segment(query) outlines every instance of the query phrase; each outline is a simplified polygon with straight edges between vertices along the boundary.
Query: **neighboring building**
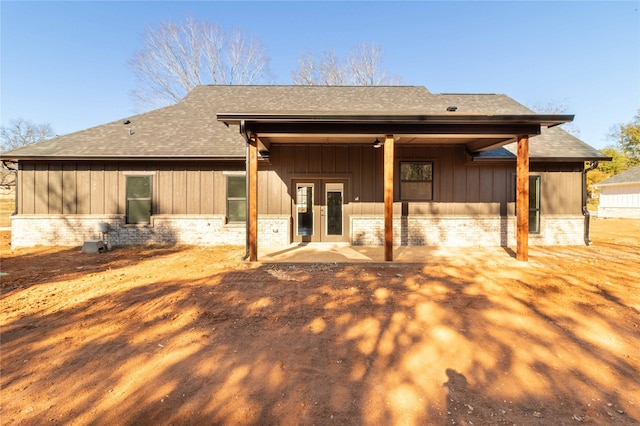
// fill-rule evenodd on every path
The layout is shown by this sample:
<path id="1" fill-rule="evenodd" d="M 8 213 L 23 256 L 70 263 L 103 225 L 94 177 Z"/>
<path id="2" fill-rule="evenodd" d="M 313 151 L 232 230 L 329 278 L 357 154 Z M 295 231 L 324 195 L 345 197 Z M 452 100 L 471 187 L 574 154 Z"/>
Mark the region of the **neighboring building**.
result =
<path id="1" fill-rule="evenodd" d="M 598 217 L 609 218 L 640 218 L 640 166 L 637 166 L 609 178 L 594 185 L 600 192 L 598 212 Z"/>
<path id="2" fill-rule="evenodd" d="M 339 241 L 356 245 L 411 245 L 497 246 L 537 244 L 546 245 L 584 244 L 583 162 L 609 159 L 556 125 L 572 120 L 573 116 L 536 114 L 503 94 L 432 94 L 422 87 L 198 86 L 177 104 L 8 152 L 1 158 L 18 162 L 18 207 L 12 223 L 12 247 L 40 244 L 75 245 L 96 237 L 99 222 L 110 224 L 109 242 L 114 245 L 151 243 L 220 244 L 246 244 L 255 251 L 255 245 L 286 245 L 292 242 Z M 528 214 L 516 219 L 516 176 L 524 201 L 529 200 Z M 516 235 L 528 222 L 529 236 Z M 247 184 L 254 172 L 257 185 Z M 525 192 L 528 171 L 529 193 Z"/>

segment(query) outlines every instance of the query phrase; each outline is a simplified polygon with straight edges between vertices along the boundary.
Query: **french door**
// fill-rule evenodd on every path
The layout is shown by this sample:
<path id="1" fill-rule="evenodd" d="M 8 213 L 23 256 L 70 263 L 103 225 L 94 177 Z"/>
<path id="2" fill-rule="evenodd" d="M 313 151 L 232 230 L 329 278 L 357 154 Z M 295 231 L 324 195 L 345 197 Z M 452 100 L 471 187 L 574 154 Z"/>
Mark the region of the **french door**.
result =
<path id="1" fill-rule="evenodd" d="M 346 228 L 345 213 L 346 198 L 345 193 L 345 181 L 314 179 L 294 181 L 295 192 L 294 199 L 294 241 L 307 242 L 336 241 L 348 241 L 348 236 Z"/>

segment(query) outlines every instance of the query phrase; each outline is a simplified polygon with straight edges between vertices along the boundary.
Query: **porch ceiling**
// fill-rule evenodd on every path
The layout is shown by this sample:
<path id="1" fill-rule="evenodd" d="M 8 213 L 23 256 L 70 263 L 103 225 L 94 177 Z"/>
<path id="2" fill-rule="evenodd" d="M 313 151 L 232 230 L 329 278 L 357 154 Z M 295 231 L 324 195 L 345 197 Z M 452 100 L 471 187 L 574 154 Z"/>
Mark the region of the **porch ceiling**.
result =
<path id="1" fill-rule="evenodd" d="M 394 135 L 394 139 L 397 144 L 426 144 L 439 145 L 448 144 L 465 145 L 468 152 L 478 152 L 495 148 L 515 141 L 518 135 L 538 135 L 541 131 L 541 126 L 553 126 L 573 120 L 572 115 L 506 115 L 460 114 L 456 113 L 428 115 L 373 115 L 298 113 L 277 114 L 261 113 L 217 113 L 217 119 L 228 125 L 239 125 L 241 133 L 256 135 L 267 150 L 273 144 L 315 143 L 320 144 L 372 144 L 376 138 L 383 140 L 385 135 Z"/>

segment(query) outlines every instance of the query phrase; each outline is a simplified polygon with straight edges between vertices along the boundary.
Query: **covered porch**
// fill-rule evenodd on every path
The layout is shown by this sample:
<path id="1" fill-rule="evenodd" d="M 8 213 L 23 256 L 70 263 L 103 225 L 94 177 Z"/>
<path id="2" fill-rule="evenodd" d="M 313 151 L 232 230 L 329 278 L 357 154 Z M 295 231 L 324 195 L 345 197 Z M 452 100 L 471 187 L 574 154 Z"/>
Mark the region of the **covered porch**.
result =
<path id="1" fill-rule="evenodd" d="M 517 141 L 516 188 L 516 259 L 522 261 L 528 261 L 529 197 L 529 138 L 541 133 L 541 126 L 554 126 L 571 120 L 573 116 L 561 115 L 507 115 L 459 114 L 452 106 L 446 114 L 417 115 L 337 114 L 325 114 L 218 113 L 218 120 L 228 125 L 238 125 L 241 133 L 247 142 L 247 254 L 250 261 L 257 261 L 261 256 L 273 256 L 258 249 L 258 157 L 269 155 L 269 150 L 276 145 L 313 144 L 325 145 L 338 144 L 369 144 L 378 143 L 383 149 L 384 158 L 382 183 L 384 194 L 384 233 L 381 259 L 375 247 L 367 254 L 364 248 L 353 247 L 341 251 L 341 256 L 351 256 L 356 261 L 401 261 L 404 252 L 406 258 L 426 255 L 418 250 L 413 250 L 403 246 L 394 246 L 393 234 L 394 212 L 394 202 L 400 201 L 394 191 L 394 181 L 397 177 L 396 162 L 396 151 L 399 146 L 407 145 L 420 146 L 461 146 L 469 156 Z M 302 257 L 311 251 L 297 250 L 293 248 L 278 254 L 276 258 L 287 257 L 286 253 L 297 253 Z"/>

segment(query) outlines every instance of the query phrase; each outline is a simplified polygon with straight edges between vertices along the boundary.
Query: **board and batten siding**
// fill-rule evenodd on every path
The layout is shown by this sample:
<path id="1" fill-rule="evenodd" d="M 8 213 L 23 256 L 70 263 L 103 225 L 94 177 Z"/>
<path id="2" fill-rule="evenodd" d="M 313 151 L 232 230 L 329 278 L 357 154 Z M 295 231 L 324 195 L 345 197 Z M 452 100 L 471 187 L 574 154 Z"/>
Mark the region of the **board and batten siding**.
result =
<path id="1" fill-rule="evenodd" d="M 497 162 L 470 163 L 463 146 L 427 146 L 401 145 L 396 148 L 396 160 L 394 186 L 394 214 L 403 214 L 414 215 L 501 215 L 514 214 L 513 207 L 515 200 L 515 163 Z M 260 164 L 259 189 L 259 213 L 278 214 L 290 214 L 293 195 L 287 191 L 293 180 L 303 180 L 306 175 L 311 179 L 330 179 L 334 177 L 347 179 L 349 188 L 346 195 L 346 213 L 356 215 L 383 215 L 383 150 L 367 145 L 330 145 L 301 144 L 297 145 L 271 145 L 269 165 Z M 541 204 L 542 214 L 555 215 L 581 215 L 581 163 L 564 163 L 546 164 L 531 162 L 531 174 L 541 175 Z M 402 202 L 400 198 L 398 172 L 400 161 L 434 161 L 433 202 Z"/>
<path id="2" fill-rule="evenodd" d="M 608 218 L 640 218 L 640 183 L 629 183 L 627 184 L 620 184 L 600 187 L 600 201 L 598 209 L 598 216 Z"/>
<path id="3" fill-rule="evenodd" d="M 83 215 L 126 214 L 126 176 L 138 173 L 151 173 L 153 177 L 152 197 L 154 214 L 176 215 L 193 214 L 226 214 L 226 171 L 244 171 L 244 162 L 238 162 L 234 164 L 196 163 L 75 162 L 54 162 L 46 164 L 39 163 L 21 162 L 18 174 L 17 194 L 18 198 L 18 214 L 53 214 Z"/>
<path id="4" fill-rule="evenodd" d="M 245 162 L 228 163 L 122 162 L 52 162 L 47 164 L 24 161 L 20 165 L 17 188 L 19 214 L 126 214 L 126 175 L 138 173 L 153 173 L 153 213 L 167 215 L 212 214 L 226 214 L 226 172 L 244 172 Z M 463 147 L 447 146 L 398 146 L 396 153 L 396 168 L 394 214 L 425 215 L 512 215 L 515 198 L 515 165 L 508 163 L 469 163 Z M 293 179 L 344 179 L 348 181 L 345 197 L 346 213 L 356 215 L 383 215 L 383 150 L 369 146 L 346 145 L 275 145 L 271 147 L 270 160 L 259 162 L 258 193 L 259 214 L 291 215 L 293 195 L 290 187 Z M 581 163 L 538 164 L 531 163 L 531 175 L 541 175 L 541 212 L 546 215 L 581 214 Z M 433 201 L 403 203 L 399 196 L 398 170 L 400 161 L 434 161 Z"/>

